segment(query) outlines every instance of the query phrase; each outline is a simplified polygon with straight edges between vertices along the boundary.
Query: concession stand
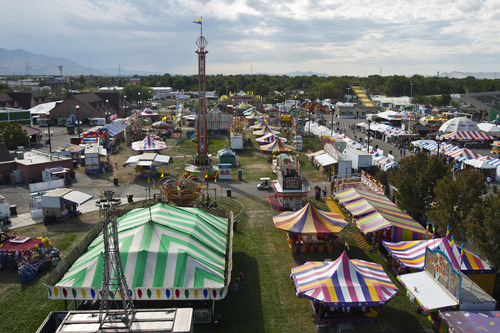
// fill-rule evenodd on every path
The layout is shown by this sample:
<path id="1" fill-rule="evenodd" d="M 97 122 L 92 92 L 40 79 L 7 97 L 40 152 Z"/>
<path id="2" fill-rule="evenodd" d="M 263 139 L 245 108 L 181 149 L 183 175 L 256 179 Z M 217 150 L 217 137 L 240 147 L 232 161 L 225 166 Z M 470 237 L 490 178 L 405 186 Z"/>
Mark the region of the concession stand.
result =
<path id="1" fill-rule="evenodd" d="M 309 193 L 304 184 L 300 172 L 300 168 L 298 160 L 296 158 L 291 164 L 289 159 L 283 159 L 278 162 L 279 168 L 276 169 L 277 179 L 272 181 L 271 184 L 274 191 L 274 195 L 269 196 L 268 199 L 273 209 L 280 210 L 298 210 L 302 208 L 304 204 L 303 199 Z"/>
<path id="2" fill-rule="evenodd" d="M 408 298 L 413 302 L 418 304 L 420 309 L 434 325 L 439 330 L 441 326 L 441 322 L 438 311 L 454 310 L 471 311 L 491 311 L 495 310 L 496 300 L 465 275 L 455 268 L 453 262 L 457 259 L 448 257 L 445 252 L 438 249 L 432 250 L 427 247 L 425 255 L 425 262 L 424 271 L 401 275 L 397 277 L 406 289 Z"/>
<path id="3" fill-rule="evenodd" d="M 94 196 L 75 190 L 63 188 L 59 188 L 51 190 L 44 193 L 41 198 L 41 206 L 44 218 L 44 222 L 59 222 L 64 220 L 69 217 L 81 214 L 77 209 L 77 206 L 83 204 L 92 198 Z"/>
<path id="4" fill-rule="evenodd" d="M 1 234 L 2 238 L 2 243 L 0 243 L 0 267 L 10 269 L 14 268 L 17 269 L 21 279 L 21 281 L 27 281 L 32 279 L 36 276 L 38 271 L 45 269 L 55 258 L 59 258 L 59 250 L 53 247 L 50 240 L 47 238 L 38 237 L 36 238 L 20 236 L 12 236 L 5 234 Z"/>

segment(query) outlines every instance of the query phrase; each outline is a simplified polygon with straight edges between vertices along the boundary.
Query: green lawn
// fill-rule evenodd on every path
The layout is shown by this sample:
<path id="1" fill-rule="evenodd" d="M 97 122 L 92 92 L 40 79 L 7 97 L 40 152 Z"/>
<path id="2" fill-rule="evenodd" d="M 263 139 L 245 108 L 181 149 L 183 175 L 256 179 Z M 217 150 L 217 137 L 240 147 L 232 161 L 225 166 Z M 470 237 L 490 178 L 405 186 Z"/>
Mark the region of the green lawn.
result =
<path id="1" fill-rule="evenodd" d="M 245 275 L 244 282 L 244 290 L 236 293 L 231 292 L 225 300 L 217 302 L 215 311 L 222 315 L 221 332 L 316 332 L 315 322 L 311 308 L 306 300 L 297 298 L 290 277 L 290 268 L 311 260 L 336 259 L 344 249 L 344 237 L 350 245 L 349 257 L 377 262 L 388 268 L 381 258 L 374 254 L 356 247 L 352 236 L 360 232 L 355 227 L 348 227 L 341 234 L 341 238 L 333 254 L 307 254 L 291 255 L 285 237 L 285 232 L 277 230 L 273 225 L 272 218 L 277 212 L 270 210 L 266 197 L 257 198 L 237 198 L 245 207 L 245 212 L 234 236 L 232 281 L 236 279 L 238 272 L 242 271 Z M 34 332 L 50 311 L 60 310 L 64 309 L 64 302 L 49 300 L 43 283 L 50 270 L 41 273 L 32 281 L 21 283 L 15 271 L 1 270 L 0 275 L 0 317 L 2 321 L 0 332 Z M 416 313 L 416 306 L 406 298 L 406 292 L 388 269 L 385 270 L 394 282 L 400 288 L 400 292 L 382 309 L 377 326 L 369 326 L 370 332 L 398 331 L 405 332 L 415 329 L 433 327 L 426 318 Z M 98 212 L 93 212 L 67 220 L 60 224 L 46 226 L 41 224 L 16 230 L 17 235 L 39 236 L 43 235 L 49 237 L 64 257 L 80 241 L 98 220 Z M 250 146 L 236 153 L 242 165 L 244 181 L 255 181 L 260 177 L 272 175 L 268 159 L 259 149 L 255 140 L 251 140 Z M 299 155 L 302 170 L 307 180 L 318 181 L 326 179 L 307 160 L 304 154 L 308 149 L 315 151 L 318 143 L 311 140 L 305 140 L 305 149 Z M 219 137 L 211 137 L 209 151 L 214 154 L 226 144 L 226 140 Z M 196 144 L 185 139 L 180 145 L 182 154 L 196 151 Z M 238 207 L 236 200 L 223 197 L 219 203 L 220 207 Z M 213 331 L 208 325 L 197 325 L 195 331 L 206 332 Z M 319 209 L 327 210 L 326 205 L 321 201 L 312 200 Z M 367 326 L 357 327 L 360 331 L 366 330 Z M 119 217 L 126 211 L 121 210 Z M 142 203 L 133 203 L 139 207 Z M 173 140 L 167 143 L 173 145 Z"/>

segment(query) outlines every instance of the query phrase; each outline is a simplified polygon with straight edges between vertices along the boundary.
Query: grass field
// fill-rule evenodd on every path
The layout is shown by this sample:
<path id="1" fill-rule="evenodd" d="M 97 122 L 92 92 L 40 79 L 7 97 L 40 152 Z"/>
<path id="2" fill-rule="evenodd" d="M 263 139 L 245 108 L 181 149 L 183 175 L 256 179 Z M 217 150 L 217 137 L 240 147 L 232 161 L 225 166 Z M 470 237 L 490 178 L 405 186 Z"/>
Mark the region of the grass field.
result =
<path id="1" fill-rule="evenodd" d="M 271 221 L 276 212 L 270 210 L 265 196 L 256 198 L 239 198 L 238 201 L 245 206 L 245 213 L 238 225 L 234 237 L 232 282 L 241 270 L 244 274 L 243 290 L 235 293 L 231 292 L 225 300 L 217 302 L 215 311 L 222 315 L 220 332 L 315 332 L 316 328 L 312 310 L 306 300 L 297 298 L 290 277 L 290 269 L 307 261 L 337 258 L 344 249 L 344 236 L 351 247 L 348 252 L 349 257 L 377 262 L 386 267 L 385 263 L 376 254 L 357 248 L 352 236 L 360 232 L 351 225 L 343 231 L 334 253 L 292 255 L 289 250 L 284 232 L 276 229 Z M 2 270 L 0 287 L 0 317 L 2 321 L 0 332 L 34 332 L 49 312 L 64 309 L 64 302 L 49 300 L 43 283 L 49 271 L 41 273 L 32 281 L 21 283 L 15 271 Z M 395 278 L 393 274 L 386 269 L 393 282 L 400 288 L 400 292 L 381 310 L 377 326 L 370 326 L 370 332 L 403 331 L 408 332 L 433 327 L 426 318 L 416 313 L 416 306 L 407 299 L 405 290 Z M 61 251 L 62 256 L 68 253 L 85 235 L 98 219 L 98 213 L 94 212 L 70 219 L 59 225 L 35 225 L 16 231 L 21 235 L 47 235 Z M 233 199 L 224 198 L 221 207 L 239 207 Z M 199 332 L 212 332 L 210 325 L 197 325 L 195 329 Z M 320 209 L 327 209 L 322 201 L 312 201 Z M 19 320 L 19 314 L 30 314 L 23 320 Z M 362 331 L 368 327 L 361 326 L 356 328 Z"/>
<path id="2" fill-rule="evenodd" d="M 266 197 L 237 198 L 246 209 L 234 235 L 232 280 L 235 281 L 239 271 L 244 272 L 243 290 L 236 293 L 231 292 L 225 300 L 216 303 L 215 311 L 223 316 L 220 332 L 317 332 L 312 310 L 306 300 L 297 298 L 290 277 L 290 269 L 307 261 L 337 258 L 344 249 L 344 237 L 350 245 L 348 257 L 377 262 L 387 267 L 383 260 L 373 253 L 357 248 L 352 237 L 360 232 L 351 225 L 343 231 L 333 254 L 306 254 L 292 255 L 289 250 L 284 232 L 276 229 L 271 219 L 277 212 L 270 210 Z M 43 283 L 50 270 L 41 273 L 34 280 L 22 283 L 15 271 L 1 270 L 0 275 L 0 332 L 34 332 L 50 311 L 64 310 L 65 302 L 49 300 Z M 382 309 L 377 326 L 355 327 L 359 331 L 382 332 L 393 331 L 410 332 L 433 327 L 426 318 L 416 313 L 417 307 L 408 300 L 404 289 L 387 268 L 386 270 L 393 281 L 401 291 Z M 98 221 L 98 212 L 93 212 L 69 219 L 60 224 L 46 225 L 40 224 L 16 230 L 16 235 L 48 236 L 64 257 L 86 234 Z M 272 176 L 268 158 L 258 149 L 258 145 L 253 138 L 246 148 L 236 153 L 244 170 L 244 180 L 255 181 L 264 176 Z M 137 153 L 122 145 L 120 153 L 109 157 L 114 170 L 100 176 L 111 181 L 113 177 L 119 177 L 120 182 L 138 181 L 133 167 L 121 167 L 129 155 Z M 196 144 L 185 139 L 176 150 L 172 139 L 167 139 L 169 148 L 162 153 L 177 156 L 195 152 Z M 299 153 L 303 175 L 309 182 L 327 179 L 308 162 L 303 153 Z M 214 154 L 228 143 L 223 138 L 214 137 L 210 139 L 212 146 L 209 151 Z M 240 207 L 234 199 L 223 198 L 218 204 L 222 207 Z M 168 172 L 182 172 L 183 159 L 177 158 Z M 214 330 L 208 325 L 196 325 L 195 332 L 210 332 Z M 318 142 L 305 140 L 306 146 L 304 151 L 317 149 Z M 312 200 L 319 209 L 328 210 L 323 201 Z M 135 203 L 120 210 L 120 217 L 127 210 L 142 205 Z"/>

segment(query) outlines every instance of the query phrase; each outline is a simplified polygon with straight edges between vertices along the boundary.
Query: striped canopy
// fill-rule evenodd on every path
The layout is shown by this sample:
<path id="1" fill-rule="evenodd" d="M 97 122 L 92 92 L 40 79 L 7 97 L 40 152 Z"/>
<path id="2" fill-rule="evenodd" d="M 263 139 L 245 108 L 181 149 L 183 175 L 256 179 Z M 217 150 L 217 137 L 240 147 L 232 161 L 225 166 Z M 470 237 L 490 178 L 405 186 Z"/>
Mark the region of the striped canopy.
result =
<path id="1" fill-rule="evenodd" d="M 456 160 L 461 161 L 469 159 L 476 159 L 483 156 L 467 148 L 463 148 L 461 149 L 451 151 L 447 151 L 445 154 Z"/>
<path id="2" fill-rule="evenodd" d="M 365 191 L 355 188 L 351 188 L 334 194 L 336 199 L 343 204 L 345 208 L 354 218 L 357 226 L 364 234 L 386 229 L 393 228 L 392 237 L 395 240 L 400 240 L 421 239 L 425 238 L 426 229 L 413 219 L 406 213 L 401 210 L 391 201 L 386 196 L 377 194 L 370 191 Z"/>
<path id="3" fill-rule="evenodd" d="M 398 289 L 391 281 L 385 272 L 381 265 L 374 263 L 356 259 L 350 260 L 344 251 L 339 258 L 332 262 L 307 262 L 303 265 L 292 268 L 291 275 L 296 291 L 297 297 L 304 297 L 314 302 L 318 302 L 326 306 L 339 306 L 343 307 L 370 306 L 380 305 L 384 304 L 397 294 Z"/>
<path id="4" fill-rule="evenodd" d="M 166 144 L 163 141 L 154 139 L 149 133 L 142 141 L 133 142 L 131 148 L 135 151 L 151 151 L 162 150 L 167 148 Z"/>
<path id="5" fill-rule="evenodd" d="M 403 267 L 407 267 L 422 270 L 424 269 L 425 259 L 425 251 L 427 247 L 432 250 L 439 249 L 449 257 L 454 267 L 465 273 L 491 273 L 497 270 L 475 255 L 464 249 L 464 255 L 460 259 L 461 248 L 455 244 L 450 244 L 449 240 L 445 238 L 434 239 L 413 241 L 391 242 L 384 241 L 384 246 L 392 257 Z"/>
<path id="6" fill-rule="evenodd" d="M 481 131 L 456 131 L 458 132 L 454 132 L 442 135 L 441 138 L 443 140 L 451 140 L 476 141 L 481 141 L 492 140 L 496 139 L 492 136 Z"/>
<path id="7" fill-rule="evenodd" d="M 281 140 L 277 139 L 276 140 L 269 144 L 260 146 L 260 150 L 265 151 L 263 152 L 281 153 L 294 151 L 295 149 L 294 147 L 284 144 Z"/>
<path id="8" fill-rule="evenodd" d="M 308 202 L 303 208 L 295 212 L 285 212 L 273 217 L 273 221 L 276 227 L 279 229 L 298 234 L 307 235 L 332 234 L 338 233 L 344 229 L 348 224 L 339 214 L 324 211 L 316 209 L 312 203 Z"/>
<path id="9" fill-rule="evenodd" d="M 280 137 L 279 136 L 275 134 L 270 133 L 258 138 L 256 138 L 256 142 L 263 143 L 270 143 L 276 140 L 276 139 L 280 139 L 281 141 L 286 142 L 287 140 L 286 138 Z"/>
<path id="10" fill-rule="evenodd" d="M 69 151 L 72 153 L 76 153 L 82 151 L 84 148 L 74 144 L 68 143 L 64 143 L 58 147 L 59 150 L 64 151 Z"/>
<path id="11" fill-rule="evenodd" d="M 275 131 L 270 128 L 267 124 L 268 123 L 264 123 L 264 127 L 262 129 L 258 130 L 252 132 L 253 135 L 258 136 L 264 136 L 270 134 L 279 135 L 279 131 Z"/>
<path id="12" fill-rule="evenodd" d="M 188 300 L 221 299 L 225 297 L 230 274 L 225 258 L 230 255 L 230 246 L 228 246 L 228 219 L 214 216 L 196 208 L 175 207 L 161 203 L 151 207 L 151 211 L 147 208 L 134 210 L 119 218 L 118 227 L 120 250 L 123 267 L 132 298 L 136 300 L 161 299 L 181 299 Z M 104 246 L 101 232 L 88 248 L 87 252 L 78 258 L 55 286 L 47 286 L 50 299 L 69 299 L 88 300 L 99 299 L 103 275 L 103 258 Z"/>

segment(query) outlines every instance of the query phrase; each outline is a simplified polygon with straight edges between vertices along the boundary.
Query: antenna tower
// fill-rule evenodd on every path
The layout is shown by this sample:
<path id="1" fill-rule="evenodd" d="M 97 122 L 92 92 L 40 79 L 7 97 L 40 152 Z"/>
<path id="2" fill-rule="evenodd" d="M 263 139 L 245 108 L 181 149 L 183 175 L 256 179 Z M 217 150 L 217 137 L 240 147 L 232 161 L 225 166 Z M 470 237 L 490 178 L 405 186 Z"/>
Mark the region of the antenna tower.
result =
<path id="1" fill-rule="evenodd" d="M 96 202 L 96 206 L 98 206 L 102 228 L 104 246 L 103 261 L 103 277 L 101 295 L 100 311 L 99 316 L 100 330 L 115 330 L 120 328 L 129 330 L 135 317 L 135 309 L 124 274 L 119 249 L 118 231 L 116 214 L 116 210 L 122 200 L 113 198 L 114 191 L 110 190 L 105 190 L 101 199 Z M 121 308 L 118 303 L 119 298 L 122 302 Z M 109 311 L 113 308 L 120 309 L 117 311 Z"/>

